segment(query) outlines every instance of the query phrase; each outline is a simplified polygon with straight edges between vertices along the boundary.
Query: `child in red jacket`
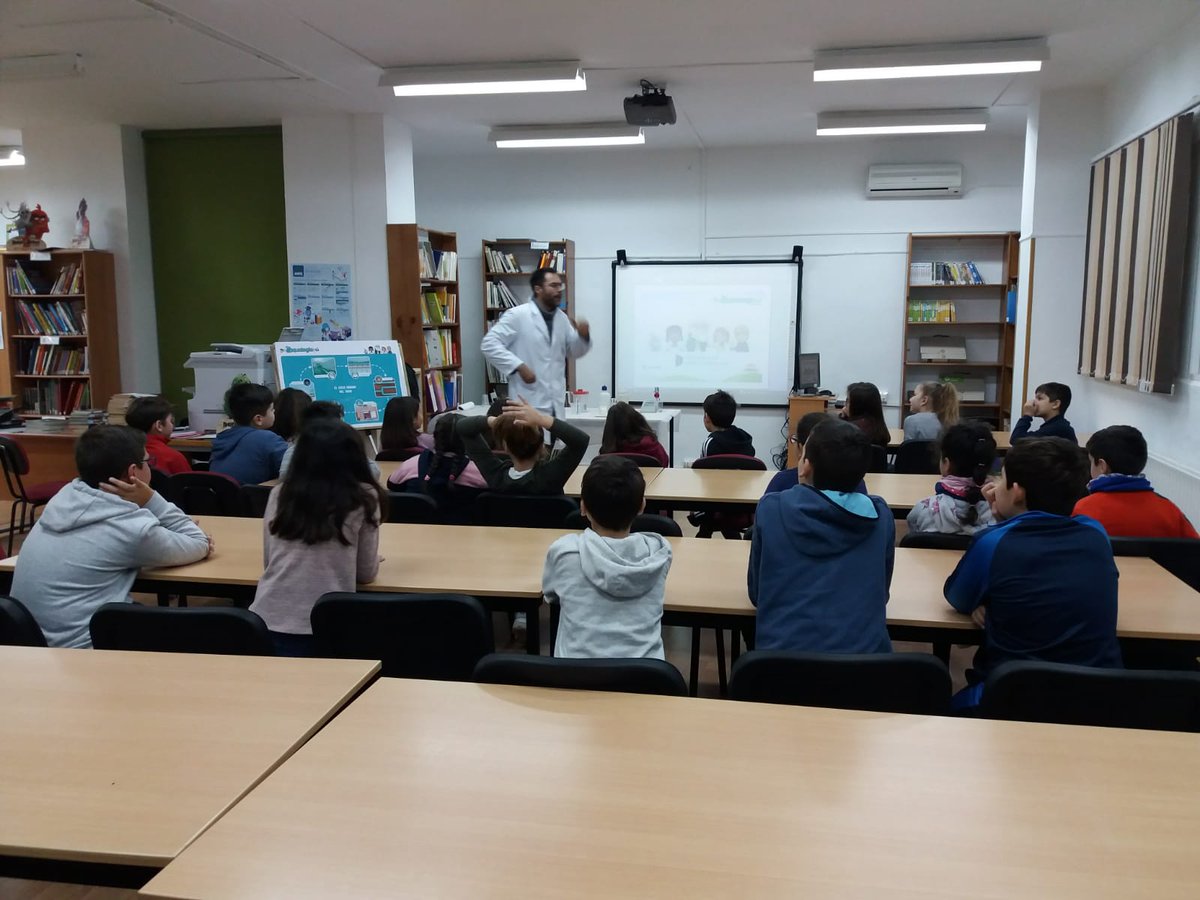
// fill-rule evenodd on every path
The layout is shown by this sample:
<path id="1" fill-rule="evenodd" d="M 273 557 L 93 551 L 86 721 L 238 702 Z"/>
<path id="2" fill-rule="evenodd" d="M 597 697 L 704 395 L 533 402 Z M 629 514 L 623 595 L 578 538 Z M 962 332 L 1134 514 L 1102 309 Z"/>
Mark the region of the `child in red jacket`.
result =
<path id="1" fill-rule="evenodd" d="M 1092 479 L 1088 485 L 1088 495 L 1077 502 L 1073 514 L 1088 516 L 1100 522 L 1110 537 L 1181 538 L 1198 538 L 1197 532 L 1175 504 L 1153 491 L 1149 481 L 1142 473 L 1148 458 L 1147 444 L 1139 430 L 1131 426 L 1117 425 L 1102 429 L 1093 434 L 1085 446 L 1090 458 Z"/>
<path id="2" fill-rule="evenodd" d="M 147 434 L 146 449 L 150 467 L 169 475 L 193 471 L 185 455 L 168 445 L 175 425 L 171 404 L 162 396 L 134 398 L 126 413 L 126 425 Z"/>

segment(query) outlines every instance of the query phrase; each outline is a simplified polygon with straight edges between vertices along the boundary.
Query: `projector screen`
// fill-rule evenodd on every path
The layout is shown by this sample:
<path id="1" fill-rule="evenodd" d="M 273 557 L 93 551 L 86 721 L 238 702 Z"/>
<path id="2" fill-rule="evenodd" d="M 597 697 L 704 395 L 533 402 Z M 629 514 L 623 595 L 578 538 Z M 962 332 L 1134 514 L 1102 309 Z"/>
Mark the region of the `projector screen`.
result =
<path id="1" fill-rule="evenodd" d="M 613 351 L 614 397 L 635 402 L 651 398 L 655 387 L 659 387 L 664 404 L 701 403 L 708 394 L 723 387 L 741 404 L 785 406 L 793 379 L 799 266 L 791 260 L 706 263 L 634 262 L 613 267 Z"/>

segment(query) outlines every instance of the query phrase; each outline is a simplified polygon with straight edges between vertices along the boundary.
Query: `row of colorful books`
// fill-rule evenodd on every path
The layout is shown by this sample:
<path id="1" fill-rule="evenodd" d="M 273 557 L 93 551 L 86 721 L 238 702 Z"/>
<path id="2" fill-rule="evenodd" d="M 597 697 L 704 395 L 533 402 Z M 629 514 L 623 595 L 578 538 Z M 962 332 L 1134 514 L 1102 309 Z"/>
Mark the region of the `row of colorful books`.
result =
<path id="1" fill-rule="evenodd" d="M 956 322 L 956 310 L 954 301 L 940 300 L 936 301 L 909 301 L 907 321 L 913 323 L 929 322 L 948 323 Z"/>
<path id="2" fill-rule="evenodd" d="M 505 253 L 485 247 L 484 251 L 488 272 L 520 273 L 522 269 L 515 255 L 511 253 Z"/>
<path id="3" fill-rule="evenodd" d="M 506 309 L 518 306 L 521 302 L 509 287 L 503 281 L 487 281 L 486 286 L 486 308 L 491 309 Z"/>
<path id="4" fill-rule="evenodd" d="M 87 326 L 86 311 L 80 301 L 37 302 L 17 301 L 15 307 L 22 333 L 42 335 L 85 335 Z"/>
<path id="5" fill-rule="evenodd" d="M 458 347 L 450 331 L 437 329 L 423 331 L 425 347 L 427 367 L 439 367 L 459 365 L 460 361 Z"/>
<path id="6" fill-rule="evenodd" d="M 452 324 L 457 322 L 457 294 L 449 293 L 444 287 L 436 290 L 427 290 L 423 295 L 423 301 L 421 309 L 422 323 L 426 325 Z"/>
<path id="7" fill-rule="evenodd" d="M 83 293 L 83 268 L 76 263 L 69 263 L 61 269 L 50 291 L 51 294 L 76 294 Z"/>
<path id="8" fill-rule="evenodd" d="M 457 264 L 458 254 L 453 251 L 442 251 L 434 250 L 428 241 L 422 241 L 419 245 L 420 278 L 452 281 L 457 279 Z"/>
<path id="9" fill-rule="evenodd" d="M 25 359 L 25 370 L 19 374 L 42 375 L 73 375 L 88 374 L 88 348 L 57 346 L 36 344 L 28 352 Z"/>
<path id="10" fill-rule="evenodd" d="M 565 272 L 566 258 L 565 251 L 561 250 L 555 251 L 551 250 L 547 250 L 542 253 L 538 264 L 538 268 L 549 268 L 560 273 Z"/>
<path id="11" fill-rule="evenodd" d="M 955 262 L 932 261 L 932 262 L 911 263 L 909 281 L 912 286 L 938 285 L 969 285 L 986 283 L 973 261 Z"/>
<path id="12" fill-rule="evenodd" d="M 444 373 L 440 371 L 429 371 L 424 374 L 426 385 L 426 403 L 427 411 L 430 415 L 455 409 L 459 406 L 461 395 L 462 377 L 461 373 Z"/>
<path id="13" fill-rule="evenodd" d="M 59 270 L 54 281 L 49 284 L 49 272 L 35 269 L 31 272 L 26 270 L 19 259 L 13 259 L 11 265 L 5 267 L 6 284 L 9 295 L 58 295 L 83 293 L 83 277 L 82 268 L 77 264 L 71 263 Z"/>
<path id="14" fill-rule="evenodd" d="M 21 395 L 21 408 L 30 412 L 41 415 L 68 415 L 78 408 L 91 406 L 90 382 L 81 380 L 47 381 L 32 387 L 23 388 Z"/>

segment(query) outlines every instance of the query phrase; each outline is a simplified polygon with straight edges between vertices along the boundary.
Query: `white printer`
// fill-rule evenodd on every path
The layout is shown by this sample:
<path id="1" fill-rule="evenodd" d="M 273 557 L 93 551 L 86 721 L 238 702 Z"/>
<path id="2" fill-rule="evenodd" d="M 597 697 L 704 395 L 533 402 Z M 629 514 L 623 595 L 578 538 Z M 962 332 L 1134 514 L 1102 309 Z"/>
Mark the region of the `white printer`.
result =
<path id="1" fill-rule="evenodd" d="M 203 431 L 215 430 L 225 416 L 224 407 L 225 394 L 236 379 L 262 384 L 276 392 L 276 382 L 271 345 L 247 345 L 224 343 L 212 343 L 212 350 L 192 352 L 183 366 L 195 372 L 195 388 L 189 389 L 193 397 L 188 401 L 189 427 Z"/>

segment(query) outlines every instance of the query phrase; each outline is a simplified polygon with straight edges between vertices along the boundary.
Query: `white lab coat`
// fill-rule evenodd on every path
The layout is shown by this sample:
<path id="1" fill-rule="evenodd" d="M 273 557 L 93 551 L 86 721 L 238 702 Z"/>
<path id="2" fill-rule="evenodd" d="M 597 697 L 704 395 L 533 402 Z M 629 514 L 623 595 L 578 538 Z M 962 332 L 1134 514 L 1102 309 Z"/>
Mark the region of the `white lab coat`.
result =
<path id="1" fill-rule="evenodd" d="M 581 358 L 590 350 L 590 342 L 582 339 L 562 309 L 556 311 L 552 333 L 548 331 L 541 309 L 533 300 L 505 312 L 482 339 L 481 350 L 486 358 L 499 372 L 508 374 L 508 391 L 511 398 L 522 398 L 536 408 L 557 418 L 563 418 L 565 406 L 565 360 Z M 526 384 L 515 370 L 522 364 L 529 366 L 537 376 L 534 384 Z"/>

